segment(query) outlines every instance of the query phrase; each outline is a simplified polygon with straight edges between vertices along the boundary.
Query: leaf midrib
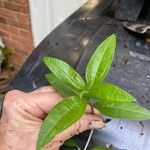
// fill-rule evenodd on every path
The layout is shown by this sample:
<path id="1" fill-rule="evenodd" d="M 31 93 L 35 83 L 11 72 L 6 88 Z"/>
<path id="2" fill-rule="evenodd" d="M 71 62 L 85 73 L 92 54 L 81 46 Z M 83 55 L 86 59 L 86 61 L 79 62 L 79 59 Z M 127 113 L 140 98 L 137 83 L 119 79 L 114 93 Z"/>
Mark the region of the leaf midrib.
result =
<path id="1" fill-rule="evenodd" d="M 62 119 L 63 121 L 63 119 L 67 114 L 71 114 L 69 113 L 72 112 L 74 108 L 78 109 L 77 108 L 79 107 L 80 109 L 80 107 L 77 103 L 76 107 L 73 107 L 73 109 L 71 109 L 71 111 L 69 111 L 64 114 L 63 117 L 61 117 L 57 123 L 61 121 Z M 42 145 L 41 143 L 43 143 L 44 139 L 47 138 L 48 134 L 49 136 L 49 131 L 44 137 L 42 141 L 40 143 L 39 145 Z M 51 131 L 55 126 L 54 124 L 53 127 L 52 126 Z M 52 139 L 54 136 L 51 137 L 51 138 Z M 42 146 L 40 146 L 40 147 L 41 147 Z"/>
<path id="2" fill-rule="evenodd" d="M 104 76 L 105 73 L 107 77 L 107 75 L 106 72 L 109 71 L 110 67 L 111 69 L 112 60 L 113 56 L 114 58 L 114 53 L 111 57 L 111 62 L 109 61 L 110 62 L 106 64 L 107 68 L 106 66 L 107 70 L 106 68 L 105 70 L 102 74 L 101 76 Z M 106 77 L 103 77 L 103 81 L 105 78 Z"/>
<path id="3" fill-rule="evenodd" d="M 77 88 L 79 86 L 76 84 L 76 82 L 74 82 L 74 79 L 71 78 L 71 76 L 68 75 L 66 72 L 61 69 L 63 73 L 65 73 L 67 77 L 68 78 L 69 77 L 69 79 L 71 79 L 71 82 L 68 83 L 71 83 L 74 86 L 71 82 L 73 82 L 77 87 L 74 88 L 76 88 L 79 89 L 79 88 Z M 85 85 L 84 81 L 82 79 L 79 74 L 76 72 L 77 76 L 80 78 L 80 81 L 82 82 L 82 84 L 84 84 L 84 85 L 81 85 L 84 90 Z M 60 70 L 60 68 L 57 65 L 56 66 L 53 63 L 51 63 L 53 65 L 53 69 L 55 67 L 57 68 L 57 70 Z M 57 75 L 55 75 L 57 78 L 59 78 Z M 80 88 L 80 90 L 83 90 Z M 51 61 L 52 62 L 52 61 Z M 72 68 L 71 68 L 72 69 Z"/>
<path id="4" fill-rule="evenodd" d="M 120 87 L 117 87 L 117 86 L 109 83 L 100 83 L 100 84 L 96 85 L 93 86 L 93 88 L 91 89 L 91 92 L 90 92 L 91 94 L 90 95 L 92 98 L 95 98 L 95 99 L 102 99 L 100 98 L 101 96 L 105 97 L 105 99 L 104 99 L 106 102 L 133 102 L 136 101 L 135 98 L 126 91 L 124 89 L 122 89 Z M 118 92 L 118 96 L 120 97 L 121 95 L 122 99 L 124 99 L 124 100 L 120 100 L 118 101 L 117 99 L 116 101 L 110 99 L 114 99 L 114 96 L 110 94 L 109 96 L 109 93 L 111 93 L 116 90 L 116 92 L 113 93 L 116 93 L 116 97 Z M 106 94 L 107 92 L 105 94 L 104 91 L 108 91 L 108 94 Z M 112 90 L 111 88 L 114 88 L 114 90 Z M 110 92 L 109 89 L 111 89 Z M 112 96 L 113 98 L 111 98 Z M 129 101 L 130 98 L 130 101 Z M 118 91 L 118 90 L 120 90 Z M 93 93 L 95 93 L 93 94 Z M 118 99 L 118 98 L 117 98 Z"/>
<path id="5" fill-rule="evenodd" d="M 100 61 L 98 66 L 99 66 L 96 72 L 96 74 L 93 80 L 92 79 L 92 83 L 90 84 L 91 88 L 93 86 L 96 79 L 97 73 L 98 75 L 98 70 L 99 70 L 102 59 L 101 57 L 101 61 Z M 106 52 L 106 50 L 108 46 L 112 41 L 114 39 L 111 39 L 107 44 L 105 48 L 104 47 L 104 51 L 103 56 Z M 91 62 L 89 63 L 91 64 Z M 100 46 L 101 48 L 101 45 Z M 91 66 L 92 65 L 90 65 L 90 66 Z M 88 78 L 89 78 L 89 77 L 88 76 Z"/>
<path id="6" fill-rule="evenodd" d="M 109 44 L 112 42 L 113 38 L 112 37 L 110 41 L 109 41 L 104 49 L 104 51 L 103 55 L 105 55 L 106 51 L 106 49 L 107 49 Z M 102 61 L 103 60 L 103 56 L 101 60 L 101 61 L 100 61 L 98 69 L 97 68 L 95 79 L 94 79 L 96 83 L 96 78 L 100 67 L 102 67 L 100 65 Z M 93 81 L 92 86 L 94 83 Z M 105 68 L 105 70 L 106 70 L 106 69 Z"/>
<path id="7" fill-rule="evenodd" d="M 80 94 L 75 90 L 69 86 L 66 85 L 65 82 L 58 78 L 58 80 L 59 80 L 64 84 L 65 88 L 67 88 L 73 92 L 75 94 L 79 96 Z M 55 75 L 54 76 L 55 78 Z M 56 76 L 56 78 L 57 78 L 57 77 Z M 72 94 L 72 96 L 73 96 L 73 95 Z"/>
<path id="8" fill-rule="evenodd" d="M 147 111 L 144 107 L 145 110 L 143 110 L 147 112 L 144 113 L 140 111 L 131 111 L 133 110 L 129 109 L 127 107 L 123 108 L 122 106 L 122 108 L 114 107 L 110 107 L 111 105 L 110 106 L 106 105 L 101 105 L 100 108 L 101 106 L 104 107 L 115 108 L 119 110 L 124 110 L 124 111 L 128 110 L 129 112 L 136 113 L 136 112 L 144 115 L 149 112 L 148 111 L 148 109 Z M 144 108 L 140 106 L 142 109 Z M 148 115 L 146 116 L 150 116 L 150 114 Z M 126 108 L 127 108 L 126 110 L 125 108 Z M 135 102 L 135 104 L 136 104 L 136 103 Z"/>

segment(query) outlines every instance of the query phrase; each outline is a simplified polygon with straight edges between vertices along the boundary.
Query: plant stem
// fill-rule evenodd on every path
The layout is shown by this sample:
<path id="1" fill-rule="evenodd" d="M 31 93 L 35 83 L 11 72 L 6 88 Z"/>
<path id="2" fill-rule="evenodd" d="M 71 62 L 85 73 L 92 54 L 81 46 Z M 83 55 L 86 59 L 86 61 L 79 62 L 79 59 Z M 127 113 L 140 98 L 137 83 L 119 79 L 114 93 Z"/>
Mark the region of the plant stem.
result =
<path id="1" fill-rule="evenodd" d="M 77 149 L 80 150 L 81 150 L 80 147 L 77 146 Z"/>
<path id="2" fill-rule="evenodd" d="M 94 130 L 93 128 L 90 132 L 88 139 L 84 148 L 84 150 L 87 150 L 87 148 L 89 144 L 94 131 Z"/>
<path id="3" fill-rule="evenodd" d="M 87 150 L 87 148 L 89 144 L 93 134 L 94 130 L 95 129 L 91 129 L 88 139 L 84 148 L 84 150 Z M 94 113 L 94 109 L 92 105 L 90 105 L 92 112 L 93 115 Z"/>

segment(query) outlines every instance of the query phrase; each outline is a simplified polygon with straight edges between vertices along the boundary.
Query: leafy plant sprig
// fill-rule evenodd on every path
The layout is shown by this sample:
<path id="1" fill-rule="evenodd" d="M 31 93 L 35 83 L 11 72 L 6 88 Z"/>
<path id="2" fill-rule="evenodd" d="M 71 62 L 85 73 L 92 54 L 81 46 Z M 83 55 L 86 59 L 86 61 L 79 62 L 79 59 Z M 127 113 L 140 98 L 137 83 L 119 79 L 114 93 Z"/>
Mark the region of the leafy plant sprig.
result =
<path id="1" fill-rule="evenodd" d="M 97 109 L 102 113 L 110 117 L 137 120 L 145 120 L 150 119 L 150 111 L 136 104 L 136 99 L 127 92 L 120 88 L 112 84 L 103 82 L 110 68 L 112 62 L 116 47 L 116 37 L 114 33 L 100 44 L 90 59 L 87 65 L 86 69 L 85 82 L 79 74 L 69 65 L 63 61 L 56 58 L 50 57 L 44 57 L 43 60 L 46 65 L 52 73 L 47 74 L 46 78 L 52 86 L 56 88 L 65 98 L 52 109 L 47 116 L 42 125 L 39 133 L 36 150 L 39 150 L 47 144 L 59 133 L 67 128 L 74 123 L 80 118 L 81 118 L 85 111 L 87 103 L 91 105 Z M 92 104 L 90 99 L 95 99 L 97 103 Z"/>
<path id="2" fill-rule="evenodd" d="M 0 73 L 3 67 L 4 68 L 9 68 L 7 69 L 12 68 L 13 68 L 13 63 L 12 65 L 9 61 L 9 57 L 11 54 L 11 50 L 8 48 L 4 46 L 5 47 L 0 46 Z"/>

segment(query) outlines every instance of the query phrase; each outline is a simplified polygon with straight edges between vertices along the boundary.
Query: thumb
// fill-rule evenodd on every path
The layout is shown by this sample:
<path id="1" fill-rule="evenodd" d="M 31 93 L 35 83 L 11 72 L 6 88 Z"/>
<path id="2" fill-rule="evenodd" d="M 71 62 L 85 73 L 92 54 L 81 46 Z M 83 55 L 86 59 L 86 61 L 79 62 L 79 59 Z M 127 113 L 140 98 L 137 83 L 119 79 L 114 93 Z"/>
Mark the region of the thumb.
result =
<path id="1" fill-rule="evenodd" d="M 45 146 L 45 149 L 55 149 L 56 147 L 63 145 L 64 141 L 67 141 L 65 140 L 69 139 L 75 135 L 79 135 L 78 134 L 87 130 L 92 129 L 101 128 L 105 126 L 105 124 L 102 119 L 101 119 L 99 115 L 89 114 L 84 114 L 82 118 L 67 129 L 63 131 L 57 135 L 55 137 L 49 144 Z M 52 147 L 53 145 L 53 148 Z"/>

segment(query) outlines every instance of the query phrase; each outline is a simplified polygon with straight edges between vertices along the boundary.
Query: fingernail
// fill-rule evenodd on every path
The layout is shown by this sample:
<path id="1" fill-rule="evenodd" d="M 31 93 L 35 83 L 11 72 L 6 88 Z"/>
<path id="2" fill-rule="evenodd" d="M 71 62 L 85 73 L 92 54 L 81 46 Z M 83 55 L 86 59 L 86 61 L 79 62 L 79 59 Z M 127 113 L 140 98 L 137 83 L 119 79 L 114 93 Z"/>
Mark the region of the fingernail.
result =
<path id="1" fill-rule="evenodd" d="M 94 107 L 94 114 L 100 115 L 99 114 L 101 113 L 96 109 Z"/>
<path id="2" fill-rule="evenodd" d="M 106 124 L 104 122 L 100 121 L 95 121 L 91 122 L 90 126 L 91 128 L 95 128 L 96 129 L 105 127 Z"/>

